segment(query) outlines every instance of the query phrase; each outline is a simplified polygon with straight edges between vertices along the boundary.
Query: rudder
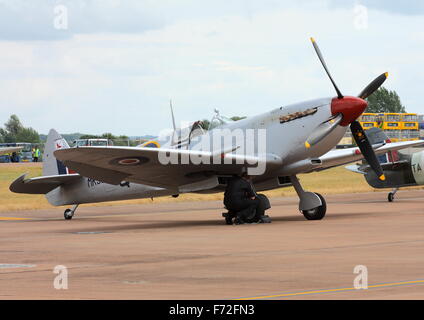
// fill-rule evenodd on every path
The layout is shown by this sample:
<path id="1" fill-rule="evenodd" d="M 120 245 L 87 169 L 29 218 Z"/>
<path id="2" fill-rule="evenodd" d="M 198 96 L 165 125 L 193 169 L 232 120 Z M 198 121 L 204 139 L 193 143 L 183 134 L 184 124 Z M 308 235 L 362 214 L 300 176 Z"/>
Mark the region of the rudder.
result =
<path id="1" fill-rule="evenodd" d="M 69 148 L 69 146 L 65 139 L 55 130 L 51 129 L 48 134 L 43 156 L 43 176 L 61 175 L 71 173 L 64 165 L 63 163 L 55 158 L 53 152 L 58 149 L 62 149 Z"/>

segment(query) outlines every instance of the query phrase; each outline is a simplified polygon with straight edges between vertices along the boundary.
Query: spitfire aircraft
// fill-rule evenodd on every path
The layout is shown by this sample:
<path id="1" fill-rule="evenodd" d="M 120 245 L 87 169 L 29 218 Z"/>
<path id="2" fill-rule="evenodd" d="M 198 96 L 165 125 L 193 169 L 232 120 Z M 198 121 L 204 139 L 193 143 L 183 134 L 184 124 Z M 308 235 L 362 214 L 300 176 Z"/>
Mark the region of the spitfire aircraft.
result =
<path id="1" fill-rule="evenodd" d="M 362 90 L 358 96 L 344 96 L 331 76 L 316 42 L 311 38 L 314 48 L 338 96 L 316 99 L 283 106 L 255 116 L 234 122 L 228 121 L 217 113 L 211 121 L 208 131 L 203 130 L 200 122 L 194 122 L 189 128 L 174 129 L 173 133 L 166 138 L 149 141 L 137 147 L 99 146 L 69 148 L 65 140 L 53 129 L 49 133 L 44 152 L 43 176 L 26 179 L 24 174 L 9 186 L 12 192 L 45 194 L 49 202 L 54 205 L 73 205 L 71 209 L 66 209 L 64 215 L 66 219 L 72 219 L 78 204 L 140 198 L 150 198 L 169 195 L 175 196 L 189 192 L 208 193 L 221 192 L 225 187 L 229 177 L 251 169 L 252 183 L 257 191 L 293 186 L 299 198 L 299 209 L 307 220 L 318 220 L 324 218 L 326 211 L 326 200 L 318 193 L 304 191 L 296 175 L 343 165 L 364 158 L 378 179 L 384 181 L 385 177 L 376 155 L 412 146 L 421 143 L 416 141 L 371 145 L 357 119 L 364 111 L 367 106 L 365 99 L 381 86 L 388 76 L 384 72 Z M 359 148 L 333 150 L 349 127 Z M 236 138 L 222 139 L 222 131 L 238 133 Z"/>
<path id="2" fill-rule="evenodd" d="M 384 181 L 379 180 L 366 162 L 359 164 L 350 165 L 345 168 L 356 173 L 363 174 L 368 184 L 374 188 L 392 188 L 387 197 L 389 202 L 392 202 L 396 193 L 399 188 L 411 186 L 424 185 L 424 151 L 410 152 L 391 151 L 379 156 L 378 159 L 385 172 L 386 178 Z M 381 129 L 373 127 L 365 132 L 370 142 L 378 144 L 390 141 L 386 134 Z"/>

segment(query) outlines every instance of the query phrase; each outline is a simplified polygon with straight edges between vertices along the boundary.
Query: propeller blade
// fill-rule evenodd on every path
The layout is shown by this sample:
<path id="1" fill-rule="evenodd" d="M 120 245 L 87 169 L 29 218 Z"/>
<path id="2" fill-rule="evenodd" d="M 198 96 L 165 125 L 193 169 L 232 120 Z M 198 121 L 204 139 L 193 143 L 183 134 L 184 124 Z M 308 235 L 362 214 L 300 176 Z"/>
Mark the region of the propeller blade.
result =
<path id="1" fill-rule="evenodd" d="M 341 99 L 344 97 L 338 88 L 335 82 L 330 74 L 323 57 L 319 48 L 317 44 L 314 39 L 314 38 L 310 37 L 311 41 L 317 54 L 319 59 L 325 70 L 337 93 L 338 98 Z"/>
<path id="2" fill-rule="evenodd" d="M 384 181 L 385 177 L 382 169 L 380 164 L 362 127 L 358 121 L 353 121 L 350 125 L 351 132 L 359 148 L 365 159 L 380 180 Z"/>
<path id="3" fill-rule="evenodd" d="M 339 125 L 343 117 L 340 113 L 337 117 L 323 123 L 319 125 L 315 131 L 311 134 L 305 142 L 305 147 L 308 148 L 316 144 L 326 137 L 329 134 Z"/>
<path id="4" fill-rule="evenodd" d="M 368 86 L 364 88 L 360 94 L 357 96 L 360 98 L 365 99 L 375 92 L 384 82 L 388 77 L 388 72 L 382 74 L 372 81 Z"/>

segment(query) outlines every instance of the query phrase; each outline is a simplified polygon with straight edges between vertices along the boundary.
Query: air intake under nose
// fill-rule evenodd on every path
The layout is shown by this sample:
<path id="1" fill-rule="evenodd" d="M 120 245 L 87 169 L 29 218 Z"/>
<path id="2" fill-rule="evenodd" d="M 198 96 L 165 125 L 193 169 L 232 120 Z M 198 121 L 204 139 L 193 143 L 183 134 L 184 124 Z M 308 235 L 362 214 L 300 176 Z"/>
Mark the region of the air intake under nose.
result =
<path id="1" fill-rule="evenodd" d="M 363 113 L 367 106 L 367 102 L 361 98 L 349 96 L 346 96 L 342 98 L 333 98 L 331 104 L 331 111 L 334 116 L 339 114 L 343 114 L 343 118 L 340 123 L 343 127 L 348 125 L 354 121 Z"/>

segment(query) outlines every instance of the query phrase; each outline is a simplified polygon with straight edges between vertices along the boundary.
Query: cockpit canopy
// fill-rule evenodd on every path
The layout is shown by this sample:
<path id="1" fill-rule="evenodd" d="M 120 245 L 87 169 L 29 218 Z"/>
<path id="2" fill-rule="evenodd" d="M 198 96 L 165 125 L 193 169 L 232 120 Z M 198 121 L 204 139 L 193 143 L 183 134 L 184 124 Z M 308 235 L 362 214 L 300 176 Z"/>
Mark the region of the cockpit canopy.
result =
<path id="1" fill-rule="evenodd" d="M 235 121 L 227 117 L 220 115 L 219 110 L 215 109 L 214 110 L 215 114 L 214 115 L 209 123 L 208 130 L 211 130 L 220 127 L 229 123 L 233 122 Z"/>
<path id="2" fill-rule="evenodd" d="M 184 142 L 188 141 L 196 136 L 203 135 L 205 132 L 202 121 L 196 121 L 187 126 L 188 127 L 178 128 L 176 129 L 173 134 L 173 144 L 180 144 Z"/>
<path id="3" fill-rule="evenodd" d="M 210 121 L 206 120 L 201 120 L 193 122 L 188 125 L 181 128 L 177 128 L 168 135 L 167 135 L 170 139 L 171 145 L 178 146 L 179 148 L 190 143 L 191 140 L 195 137 L 205 134 L 207 131 L 221 127 L 229 123 L 234 122 L 234 120 L 224 116 L 220 115 L 219 111 L 215 108 L 214 114 Z"/>

